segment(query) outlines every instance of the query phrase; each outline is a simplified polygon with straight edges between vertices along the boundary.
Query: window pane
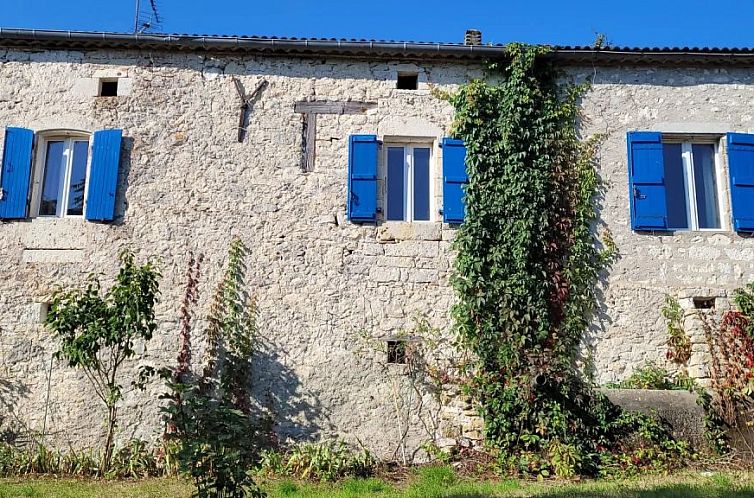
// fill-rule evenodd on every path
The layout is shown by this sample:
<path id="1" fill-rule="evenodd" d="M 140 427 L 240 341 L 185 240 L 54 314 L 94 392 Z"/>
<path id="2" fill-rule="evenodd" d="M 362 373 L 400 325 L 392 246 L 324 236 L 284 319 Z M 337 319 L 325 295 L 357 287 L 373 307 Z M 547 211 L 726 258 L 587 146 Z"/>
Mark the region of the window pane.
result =
<path id="1" fill-rule="evenodd" d="M 430 217 L 430 148 L 414 148 L 413 158 L 414 162 L 414 177 L 413 181 L 414 191 L 414 208 L 414 220 L 423 221 L 429 221 Z"/>
<path id="2" fill-rule="evenodd" d="M 47 150 L 43 180 L 41 197 L 39 215 L 44 216 L 55 216 L 57 213 L 57 207 L 60 190 L 60 184 L 64 174 L 65 166 L 65 159 L 63 155 L 64 149 L 64 141 L 50 141 L 47 145 Z"/>
<path id="3" fill-rule="evenodd" d="M 68 204 L 67 215 L 83 215 L 84 197 L 88 149 L 88 141 L 75 141 L 73 147 L 73 159 L 72 163 L 70 185 L 68 195 Z"/>
<path id="4" fill-rule="evenodd" d="M 388 147 L 387 168 L 387 220 L 404 220 L 404 200 L 405 196 L 404 179 L 404 173 L 405 169 L 404 164 L 404 147 Z"/>
<path id="5" fill-rule="evenodd" d="M 694 144 L 692 147 L 694 171 L 694 182 L 696 194 L 696 199 L 698 223 L 699 228 L 720 228 L 719 205 L 717 191 L 717 185 L 715 171 L 714 146 L 711 144 Z"/>
<path id="6" fill-rule="evenodd" d="M 686 187 L 682 156 L 682 148 L 681 144 L 663 144 L 664 154 L 664 172 L 666 191 L 666 202 L 668 218 L 668 228 L 679 229 L 689 229 Z"/>

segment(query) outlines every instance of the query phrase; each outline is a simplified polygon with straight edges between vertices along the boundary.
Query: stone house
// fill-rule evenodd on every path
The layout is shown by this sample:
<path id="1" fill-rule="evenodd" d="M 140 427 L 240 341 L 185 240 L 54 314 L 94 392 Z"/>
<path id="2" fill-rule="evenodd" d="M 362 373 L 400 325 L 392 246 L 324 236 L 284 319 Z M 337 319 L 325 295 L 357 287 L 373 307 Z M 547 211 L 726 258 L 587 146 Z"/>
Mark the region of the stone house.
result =
<path id="1" fill-rule="evenodd" d="M 42 324 L 49 296 L 56 286 L 81 285 L 91 272 L 112 280 L 120 248 L 132 247 L 140 258 L 156 256 L 162 270 L 159 332 L 138 363 L 171 365 L 177 352 L 178 315 L 189 251 L 205 254 L 198 316 L 204 316 L 231 239 L 239 236 L 250 249 L 248 282 L 258 299 L 262 346 L 254 368 L 254 393 L 275 415 L 277 432 L 298 438 L 345 437 L 389 455 L 398 439 L 393 402 L 395 388 L 384 374 L 385 353 L 360 356 L 357 337 L 362 333 L 386 342 L 419 318 L 447 333 L 454 294 L 448 283 L 453 235 L 463 217 L 464 145 L 449 135 L 454 110 L 430 89 L 449 91 L 484 74 L 483 61 L 504 56 L 504 48 L 479 43 L 439 44 L 318 39 L 137 35 L 2 29 L 0 33 L 0 122 L 4 144 L 0 187 L 0 417 L 47 436 L 62 446 L 91 444 L 102 432 L 100 408 L 82 375 L 52 360 L 56 344 Z M 664 362 L 666 332 L 660 309 L 667 293 L 678 297 L 686 308 L 726 308 L 732 290 L 754 279 L 754 134 L 754 52 L 741 50 L 556 47 L 549 57 L 564 69 L 564 78 L 594 83 L 582 102 L 584 135 L 606 134 L 599 156 L 599 172 L 607 184 L 600 212 L 602 228 L 611 232 L 620 256 L 605 277 L 589 344 L 596 382 L 620 380 L 647 361 Z M 154 439 L 161 433 L 157 397 L 162 387 L 156 382 L 144 393 L 128 390 L 123 402 L 120 437 Z M 694 342 L 690 373 L 701 380 L 708 376 L 704 340 L 691 313 L 687 320 Z M 416 422 L 408 430 L 414 446 L 425 436 Z"/>

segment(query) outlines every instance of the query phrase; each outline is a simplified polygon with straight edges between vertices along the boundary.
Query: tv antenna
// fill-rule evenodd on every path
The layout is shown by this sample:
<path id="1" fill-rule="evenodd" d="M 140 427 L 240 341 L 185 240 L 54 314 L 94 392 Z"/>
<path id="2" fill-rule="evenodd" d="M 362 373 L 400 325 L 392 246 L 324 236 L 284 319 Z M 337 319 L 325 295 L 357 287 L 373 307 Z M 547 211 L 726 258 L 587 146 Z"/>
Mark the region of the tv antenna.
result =
<path id="1" fill-rule="evenodd" d="M 134 22 L 134 34 L 142 33 L 146 31 L 159 29 L 162 19 L 159 13 L 157 5 L 157 0 L 136 0 Z"/>

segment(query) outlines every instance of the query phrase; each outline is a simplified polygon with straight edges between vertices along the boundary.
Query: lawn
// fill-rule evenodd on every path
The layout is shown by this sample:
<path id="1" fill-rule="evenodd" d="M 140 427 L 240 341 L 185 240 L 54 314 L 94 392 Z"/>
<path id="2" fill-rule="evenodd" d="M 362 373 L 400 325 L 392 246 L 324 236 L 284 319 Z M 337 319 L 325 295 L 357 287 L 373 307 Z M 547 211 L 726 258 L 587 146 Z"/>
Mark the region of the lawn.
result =
<path id="1" fill-rule="evenodd" d="M 392 484 L 376 479 L 354 479 L 331 485 L 313 485 L 284 480 L 268 481 L 263 486 L 271 498 L 483 498 L 504 497 L 579 498 L 732 498 L 754 497 L 754 473 L 711 473 L 687 472 L 666 477 L 646 477 L 614 481 L 596 481 L 577 483 L 506 481 L 470 481 L 457 478 L 449 468 L 425 468 L 406 483 Z M 0 480 L 0 498 L 30 497 L 35 498 L 93 498 L 106 497 L 143 498 L 162 497 L 189 498 L 192 490 L 190 484 L 174 479 L 155 479 L 131 482 L 35 479 Z"/>

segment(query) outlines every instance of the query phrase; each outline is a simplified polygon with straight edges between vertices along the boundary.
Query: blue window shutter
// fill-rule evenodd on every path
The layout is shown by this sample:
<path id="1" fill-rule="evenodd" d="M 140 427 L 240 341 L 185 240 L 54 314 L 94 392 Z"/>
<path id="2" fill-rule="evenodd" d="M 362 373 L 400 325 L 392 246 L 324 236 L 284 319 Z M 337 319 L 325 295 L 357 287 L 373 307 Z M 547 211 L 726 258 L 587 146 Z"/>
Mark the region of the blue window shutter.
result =
<path id="1" fill-rule="evenodd" d="M 0 202 L 0 219 L 20 219 L 26 217 L 26 211 L 31 171 L 33 140 L 34 136 L 33 131 L 28 129 L 8 127 L 5 132 L 5 139 L 3 152 L 2 169 L 0 173 L 0 187 L 1 191 Z"/>
<path id="2" fill-rule="evenodd" d="M 730 181 L 733 222 L 734 230 L 742 232 L 754 232 L 754 134 L 730 133 L 727 136 L 727 150 Z"/>
<path id="3" fill-rule="evenodd" d="M 92 155 L 88 183 L 85 216 L 88 221 L 112 221 L 115 216 L 115 198 L 117 186 L 122 137 L 122 130 L 118 129 L 96 131 L 93 135 Z"/>
<path id="4" fill-rule="evenodd" d="M 629 172 L 629 192 L 631 215 L 631 226 L 633 230 L 668 230 L 666 193 L 664 167 L 662 136 L 660 132 L 629 132 L 627 136 Z"/>
<path id="5" fill-rule="evenodd" d="M 376 221 L 377 205 L 377 179 L 378 145 L 377 137 L 373 135 L 351 135 L 349 139 L 348 190 L 347 215 L 349 220 L 356 222 L 365 222 Z"/>
<path id="6" fill-rule="evenodd" d="M 458 224 L 463 223 L 465 214 L 464 201 L 464 187 L 468 182 L 468 178 L 465 161 L 466 157 L 466 148 L 462 140 L 449 138 L 445 137 L 442 142 L 443 156 L 443 221 L 447 223 Z"/>

